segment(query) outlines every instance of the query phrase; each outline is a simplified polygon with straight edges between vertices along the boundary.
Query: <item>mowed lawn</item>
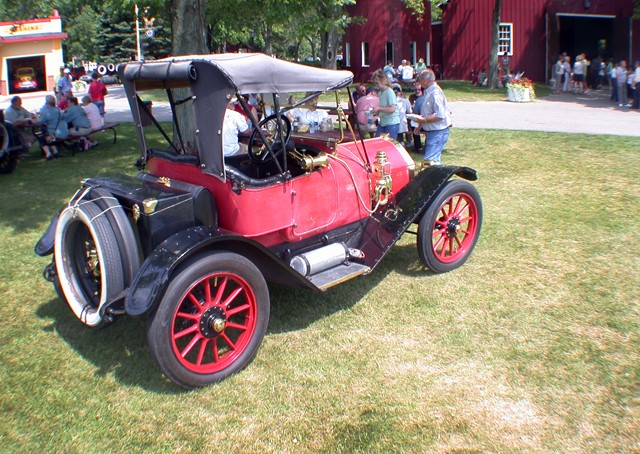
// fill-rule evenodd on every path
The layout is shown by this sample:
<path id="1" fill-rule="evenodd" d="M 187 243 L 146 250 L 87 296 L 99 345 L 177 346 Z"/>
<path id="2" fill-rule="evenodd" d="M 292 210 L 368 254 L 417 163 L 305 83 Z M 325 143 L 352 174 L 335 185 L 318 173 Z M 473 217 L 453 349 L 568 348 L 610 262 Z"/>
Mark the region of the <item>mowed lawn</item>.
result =
<path id="1" fill-rule="evenodd" d="M 470 260 L 460 269 L 444 275 L 429 274 L 419 262 L 413 235 L 407 233 L 371 275 L 351 281 L 322 294 L 271 286 L 272 315 L 264 342 L 253 364 L 221 384 L 193 391 L 180 390 L 163 378 L 147 356 L 145 318 L 123 318 L 103 331 L 84 329 L 40 273 L 50 259 L 35 256 L 32 249 L 51 218 L 87 177 L 118 172 L 136 174 L 137 146 L 131 126 L 122 125 L 117 146 L 103 144 L 95 150 L 50 162 L 31 157 L 21 162 L 13 175 L 0 175 L 0 383 L 0 445 L 4 452 L 475 452 L 640 452 L 640 222 L 639 207 L 640 138 L 454 129 L 443 161 L 477 168 L 485 218 L 480 239 Z"/>

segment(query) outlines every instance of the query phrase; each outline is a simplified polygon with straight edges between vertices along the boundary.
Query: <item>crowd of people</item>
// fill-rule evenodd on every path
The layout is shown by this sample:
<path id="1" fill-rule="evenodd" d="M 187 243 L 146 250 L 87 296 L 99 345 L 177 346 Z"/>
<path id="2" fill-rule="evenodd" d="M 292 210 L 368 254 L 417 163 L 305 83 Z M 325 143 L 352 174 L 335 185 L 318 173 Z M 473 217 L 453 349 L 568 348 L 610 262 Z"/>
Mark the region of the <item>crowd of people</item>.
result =
<path id="1" fill-rule="evenodd" d="M 441 160 L 441 154 L 448 139 L 452 122 L 451 113 L 448 107 L 445 94 L 437 83 L 434 70 L 425 66 L 423 59 L 419 59 L 415 66 L 405 73 L 410 79 L 404 78 L 389 61 L 386 66 L 374 72 L 371 79 L 373 86 L 367 88 L 366 84 L 358 84 L 352 95 L 355 107 L 356 118 L 360 131 L 371 136 L 378 136 L 385 134 L 417 152 L 423 153 L 423 162 L 425 166 L 439 164 Z M 402 87 L 397 81 L 412 82 L 413 92 L 407 100 L 404 95 Z M 407 61 L 403 60 L 399 68 L 411 66 Z M 423 146 L 422 136 L 426 139 Z"/>
<path id="2" fill-rule="evenodd" d="M 97 145 L 97 141 L 92 137 L 91 132 L 102 128 L 104 124 L 104 97 L 108 92 L 98 73 L 92 74 L 92 82 L 89 87 L 88 92 L 80 101 L 73 95 L 72 84 L 69 69 L 61 68 L 60 74 L 55 82 L 54 95 L 45 95 L 44 104 L 38 112 L 30 112 L 22 106 L 22 100 L 20 96 L 15 96 L 11 99 L 10 104 L 4 112 L 5 121 L 14 126 L 18 131 L 22 147 L 25 152 L 38 141 L 44 159 L 48 161 L 60 157 L 58 146 L 62 141 L 68 140 L 80 150 L 85 151 Z"/>
<path id="3" fill-rule="evenodd" d="M 611 91 L 610 100 L 619 107 L 640 109 L 640 61 L 636 61 L 633 67 L 629 65 L 626 60 L 615 61 L 611 58 L 607 63 L 605 59 L 598 57 L 590 61 L 584 53 L 577 55 L 573 64 L 571 64 L 571 57 L 564 53 L 559 55 L 557 60 L 553 67 L 553 83 L 556 93 L 571 93 L 584 94 L 590 89 L 594 90 L 608 87 Z"/>

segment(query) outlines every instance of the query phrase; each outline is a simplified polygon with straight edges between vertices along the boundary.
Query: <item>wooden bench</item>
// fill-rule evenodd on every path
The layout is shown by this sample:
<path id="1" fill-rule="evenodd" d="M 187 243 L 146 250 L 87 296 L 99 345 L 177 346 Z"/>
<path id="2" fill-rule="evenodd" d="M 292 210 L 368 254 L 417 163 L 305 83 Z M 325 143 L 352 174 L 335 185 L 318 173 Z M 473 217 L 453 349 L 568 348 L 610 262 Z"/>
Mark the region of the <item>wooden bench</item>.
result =
<path id="1" fill-rule="evenodd" d="M 76 137 L 84 137 L 91 136 L 99 132 L 106 132 L 111 131 L 112 133 L 112 143 L 115 144 L 117 140 L 117 132 L 116 127 L 119 126 L 119 123 L 105 123 L 101 128 L 93 130 L 89 133 L 85 135 L 76 136 L 72 136 L 75 138 Z"/>
<path id="2" fill-rule="evenodd" d="M 65 147 L 70 148 L 72 152 L 72 156 L 75 155 L 76 147 L 74 147 L 74 143 L 79 141 L 81 139 L 88 139 L 89 136 L 93 136 L 97 133 L 101 132 L 105 133 L 110 131 L 112 134 L 112 143 L 115 144 L 117 140 L 117 132 L 116 127 L 119 126 L 119 123 L 105 123 L 101 128 L 93 130 L 86 134 L 82 135 L 69 135 L 64 141 Z"/>
<path id="3" fill-rule="evenodd" d="M 95 129 L 88 133 L 83 135 L 69 135 L 65 140 L 58 139 L 51 145 L 63 146 L 67 149 L 71 150 L 73 156 L 76 150 L 74 144 L 83 138 L 88 138 L 88 137 L 100 132 L 106 132 L 110 131 L 112 134 L 112 143 L 115 144 L 117 140 L 117 132 L 116 127 L 119 126 L 119 123 L 106 123 L 100 129 Z M 36 131 L 34 128 L 34 133 L 36 137 L 40 137 L 43 135 L 42 131 Z"/>

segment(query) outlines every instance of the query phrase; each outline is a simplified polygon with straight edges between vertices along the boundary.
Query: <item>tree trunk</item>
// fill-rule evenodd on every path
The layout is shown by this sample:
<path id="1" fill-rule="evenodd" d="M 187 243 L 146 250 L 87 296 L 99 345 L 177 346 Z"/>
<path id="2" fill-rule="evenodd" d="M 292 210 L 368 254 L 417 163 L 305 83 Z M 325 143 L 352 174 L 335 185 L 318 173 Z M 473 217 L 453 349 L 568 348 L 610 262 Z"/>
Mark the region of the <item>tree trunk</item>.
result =
<path id="1" fill-rule="evenodd" d="M 336 50 L 338 42 L 338 32 L 337 27 L 333 26 L 329 31 L 321 34 L 321 67 L 329 69 L 336 69 Z"/>
<path id="2" fill-rule="evenodd" d="M 170 0 L 170 13 L 172 20 L 172 56 L 206 54 L 210 54 L 209 45 L 207 41 L 207 30 L 204 20 L 206 13 L 206 0 Z M 191 109 L 191 103 L 186 103 L 176 110 L 177 119 L 182 137 L 182 143 L 180 143 L 175 124 L 174 127 L 174 142 L 177 148 L 183 151 L 185 146 L 189 148 L 196 146 L 196 125 Z M 174 99 L 183 99 L 191 93 L 189 89 L 174 90 Z"/>
<path id="3" fill-rule="evenodd" d="M 265 31 L 263 35 L 265 46 L 264 53 L 268 55 L 273 55 L 273 30 L 272 26 L 268 25 L 267 24 Z"/>
<path id="4" fill-rule="evenodd" d="M 493 14 L 492 40 L 489 58 L 489 87 L 494 90 L 498 85 L 498 51 L 499 33 L 500 15 L 502 0 L 495 0 L 495 4 Z"/>
<path id="5" fill-rule="evenodd" d="M 207 42 L 207 31 L 204 20 L 206 15 L 206 0 L 170 0 L 170 11 L 172 19 L 172 55 L 209 54 L 209 46 Z"/>

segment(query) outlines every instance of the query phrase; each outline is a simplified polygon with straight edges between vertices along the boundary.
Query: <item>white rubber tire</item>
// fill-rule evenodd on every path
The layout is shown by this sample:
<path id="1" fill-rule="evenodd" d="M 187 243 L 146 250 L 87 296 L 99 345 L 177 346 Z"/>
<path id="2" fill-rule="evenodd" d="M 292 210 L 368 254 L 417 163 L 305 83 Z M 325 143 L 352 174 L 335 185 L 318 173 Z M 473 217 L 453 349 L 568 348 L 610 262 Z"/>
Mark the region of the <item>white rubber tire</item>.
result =
<path id="1" fill-rule="evenodd" d="M 124 282 L 121 257 L 111 223 L 95 203 L 90 201 L 82 201 L 64 209 L 61 213 L 56 227 L 54 249 L 56 270 L 62 292 L 69 306 L 79 320 L 88 327 L 100 328 L 109 322 L 101 310 L 105 304 L 117 296 L 124 288 Z M 91 272 L 88 267 L 87 246 L 91 242 L 91 251 L 97 260 L 95 264 L 96 272 Z"/>

